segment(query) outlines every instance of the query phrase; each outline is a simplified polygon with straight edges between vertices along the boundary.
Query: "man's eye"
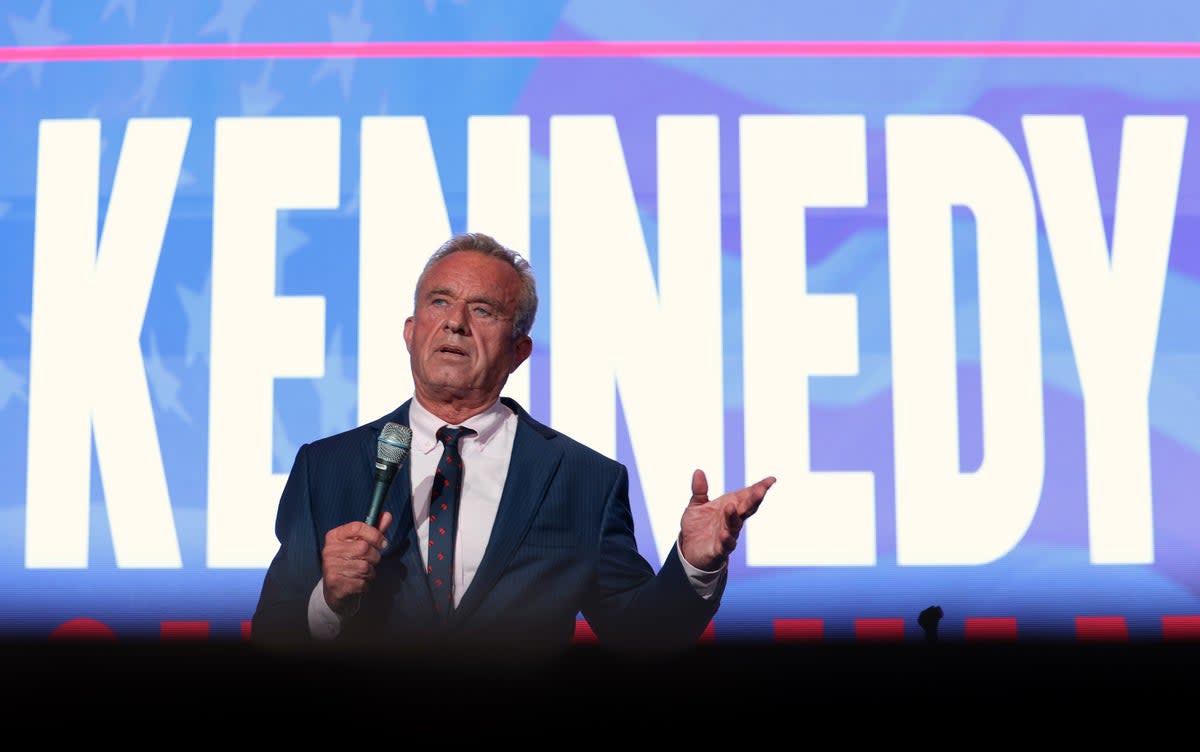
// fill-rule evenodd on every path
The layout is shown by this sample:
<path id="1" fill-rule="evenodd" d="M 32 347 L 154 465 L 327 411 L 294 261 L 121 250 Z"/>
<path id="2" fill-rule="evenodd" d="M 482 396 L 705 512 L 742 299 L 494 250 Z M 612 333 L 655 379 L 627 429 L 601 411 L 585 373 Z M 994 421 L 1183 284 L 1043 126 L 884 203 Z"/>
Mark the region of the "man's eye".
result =
<path id="1" fill-rule="evenodd" d="M 447 305 L 447 300 L 440 298 L 436 298 L 431 301 L 431 305 L 436 307 L 443 306 Z"/>
<path id="2" fill-rule="evenodd" d="M 492 316 L 492 311 L 484 307 L 475 307 L 473 310 L 476 315 L 482 317 L 486 318 Z"/>

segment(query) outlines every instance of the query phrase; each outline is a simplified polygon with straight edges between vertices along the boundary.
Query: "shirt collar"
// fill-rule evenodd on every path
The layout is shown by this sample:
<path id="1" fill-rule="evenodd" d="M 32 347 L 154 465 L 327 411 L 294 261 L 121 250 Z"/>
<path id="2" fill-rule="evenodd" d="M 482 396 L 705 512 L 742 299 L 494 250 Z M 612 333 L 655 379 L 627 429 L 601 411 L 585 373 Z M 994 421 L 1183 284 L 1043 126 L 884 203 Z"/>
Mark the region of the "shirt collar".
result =
<path id="1" fill-rule="evenodd" d="M 425 408 L 414 395 L 409 407 L 409 421 L 413 434 L 412 442 L 413 450 L 425 454 L 442 445 L 436 437 L 437 430 L 448 424 Z M 477 433 L 472 439 L 479 443 L 481 450 L 485 448 L 492 438 L 498 433 L 508 417 L 513 414 L 511 410 L 497 399 L 489 408 L 469 418 L 459 425 L 473 429 Z"/>

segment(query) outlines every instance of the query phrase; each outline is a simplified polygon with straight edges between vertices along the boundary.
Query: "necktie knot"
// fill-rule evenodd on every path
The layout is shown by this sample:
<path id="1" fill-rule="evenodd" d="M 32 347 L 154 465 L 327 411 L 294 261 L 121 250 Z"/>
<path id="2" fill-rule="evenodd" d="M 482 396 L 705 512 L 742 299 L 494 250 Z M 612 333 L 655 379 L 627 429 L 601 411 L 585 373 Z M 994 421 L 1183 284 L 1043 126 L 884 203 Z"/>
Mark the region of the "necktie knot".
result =
<path id="1" fill-rule="evenodd" d="M 455 447 L 461 437 L 474 434 L 475 430 L 465 427 L 460 427 L 454 428 L 447 426 L 443 426 L 436 431 L 436 438 L 447 447 Z"/>

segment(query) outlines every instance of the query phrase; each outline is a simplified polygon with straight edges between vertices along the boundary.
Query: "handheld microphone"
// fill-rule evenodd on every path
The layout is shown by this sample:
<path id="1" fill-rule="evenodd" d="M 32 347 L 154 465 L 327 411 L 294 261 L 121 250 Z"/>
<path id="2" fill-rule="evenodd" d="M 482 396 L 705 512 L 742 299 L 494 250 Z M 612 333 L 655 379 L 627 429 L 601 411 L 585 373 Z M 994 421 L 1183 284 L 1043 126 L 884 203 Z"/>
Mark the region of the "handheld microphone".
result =
<path id="1" fill-rule="evenodd" d="M 375 482 L 371 503 L 365 521 L 369 525 L 376 526 L 387 491 L 398 469 L 408 458 L 411 445 L 412 432 L 410 427 L 389 421 L 384 427 L 379 436 L 377 446 L 377 459 L 375 465 Z"/>

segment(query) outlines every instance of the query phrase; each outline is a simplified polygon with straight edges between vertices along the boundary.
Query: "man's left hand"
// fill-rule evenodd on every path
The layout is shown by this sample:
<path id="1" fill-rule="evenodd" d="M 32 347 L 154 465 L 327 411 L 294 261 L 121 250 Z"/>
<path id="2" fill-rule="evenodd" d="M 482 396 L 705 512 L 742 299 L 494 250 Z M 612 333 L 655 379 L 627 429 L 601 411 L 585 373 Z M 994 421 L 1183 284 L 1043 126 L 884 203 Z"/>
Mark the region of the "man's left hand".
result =
<path id="1" fill-rule="evenodd" d="M 768 490 L 777 480 L 771 475 L 754 484 L 709 501 L 707 478 L 702 470 L 697 469 L 692 476 L 692 495 L 681 519 L 680 551 L 686 561 L 701 570 L 714 571 L 724 566 L 730 553 L 735 549 L 744 521 L 756 512 Z"/>

